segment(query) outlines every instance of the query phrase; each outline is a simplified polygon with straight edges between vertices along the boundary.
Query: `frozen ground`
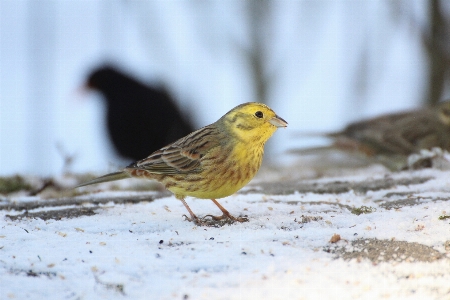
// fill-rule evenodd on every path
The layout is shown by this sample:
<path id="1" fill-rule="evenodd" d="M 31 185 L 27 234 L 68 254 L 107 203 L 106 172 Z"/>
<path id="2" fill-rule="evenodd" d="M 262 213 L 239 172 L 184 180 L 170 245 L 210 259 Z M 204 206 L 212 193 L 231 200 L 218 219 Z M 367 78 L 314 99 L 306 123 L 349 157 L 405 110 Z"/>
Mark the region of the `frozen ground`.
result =
<path id="1" fill-rule="evenodd" d="M 22 193 L 0 197 L 0 299 L 340 299 L 450 299 L 450 172 L 432 169 L 392 173 L 381 167 L 368 167 L 347 172 L 317 174 L 307 170 L 298 175 L 292 168 L 279 170 L 265 170 L 242 191 L 219 202 L 235 215 L 247 215 L 250 222 L 214 227 L 199 227 L 184 220 L 185 207 L 167 192 L 114 190 L 117 186 L 109 184 L 91 187 L 78 197 L 44 191 L 37 196 L 26 196 Z M 188 198 L 188 203 L 197 215 L 220 214 L 212 202 Z M 123 180 L 121 187 L 134 184 Z"/>

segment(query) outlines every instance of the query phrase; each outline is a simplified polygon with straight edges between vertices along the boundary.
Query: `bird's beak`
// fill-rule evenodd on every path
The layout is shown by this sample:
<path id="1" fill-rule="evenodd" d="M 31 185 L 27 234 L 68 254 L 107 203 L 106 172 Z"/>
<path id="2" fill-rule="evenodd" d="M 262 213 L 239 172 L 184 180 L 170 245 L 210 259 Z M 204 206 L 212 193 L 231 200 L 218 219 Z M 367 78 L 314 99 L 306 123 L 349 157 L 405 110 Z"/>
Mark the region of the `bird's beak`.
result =
<path id="1" fill-rule="evenodd" d="M 276 115 L 272 118 L 268 122 L 277 127 L 287 127 L 288 124 L 285 120 L 280 117 Z"/>

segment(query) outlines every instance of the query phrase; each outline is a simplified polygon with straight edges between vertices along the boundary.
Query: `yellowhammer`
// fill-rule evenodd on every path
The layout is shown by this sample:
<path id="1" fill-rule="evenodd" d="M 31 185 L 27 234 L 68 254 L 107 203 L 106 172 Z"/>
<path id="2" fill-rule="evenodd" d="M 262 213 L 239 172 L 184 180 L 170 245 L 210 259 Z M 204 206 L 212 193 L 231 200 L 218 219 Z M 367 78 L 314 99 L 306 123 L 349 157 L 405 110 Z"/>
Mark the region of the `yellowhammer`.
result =
<path id="1" fill-rule="evenodd" d="M 158 180 L 173 193 L 177 199 L 181 200 L 192 218 L 186 218 L 198 224 L 203 224 L 201 220 L 195 215 L 184 200 L 185 196 L 190 196 L 203 199 L 211 199 L 219 208 L 223 212 L 222 216 L 209 216 L 216 220 L 226 219 L 242 222 L 248 219 L 240 217 L 235 218 L 214 199 L 226 197 L 236 192 L 248 183 L 255 175 L 259 169 L 262 161 L 265 143 L 279 127 L 287 127 L 287 122 L 275 114 L 273 110 L 261 103 L 246 103 L 235 107 L 214 123 L 204 127 L 156 151 L 146 158 L 131 164 L 121 171 L 105 175 L 80 185 L 82 186 L 132 177 Z"/>

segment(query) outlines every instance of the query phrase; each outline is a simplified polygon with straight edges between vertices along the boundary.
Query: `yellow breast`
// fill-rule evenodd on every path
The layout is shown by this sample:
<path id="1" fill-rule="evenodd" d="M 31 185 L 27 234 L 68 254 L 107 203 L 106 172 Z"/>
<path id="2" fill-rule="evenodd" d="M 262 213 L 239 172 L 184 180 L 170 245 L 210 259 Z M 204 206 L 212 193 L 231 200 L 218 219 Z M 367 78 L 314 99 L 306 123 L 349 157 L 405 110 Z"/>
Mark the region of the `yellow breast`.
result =
<path id="1" fill-rule="evenodd" d="M 227 156 L 215 160 L 205 161 L 203 168 L 204 171 L 198 174 L 190 174 L 183 178 L 171 178 L 170 183 L 165 186 L 178 197 L 190 196 L 202 199 L 219 199 L 233 194 L 243 187 L 255 176 L 261 165 L 263 154 L 263 146 L 257 147 L 249 147 L 245 145 L 236 145 L 233 149 Z M 177 184 L 170 184 L 175 181 Z"/>

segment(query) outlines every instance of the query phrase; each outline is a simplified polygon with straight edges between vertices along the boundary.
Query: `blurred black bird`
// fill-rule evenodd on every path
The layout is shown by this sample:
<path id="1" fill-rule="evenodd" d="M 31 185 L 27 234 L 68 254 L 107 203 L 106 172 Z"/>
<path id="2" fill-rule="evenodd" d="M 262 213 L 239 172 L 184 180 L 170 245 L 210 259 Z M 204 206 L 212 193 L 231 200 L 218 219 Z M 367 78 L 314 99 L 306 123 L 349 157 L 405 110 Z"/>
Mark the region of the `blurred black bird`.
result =
<path id="1" fill-rule="evenodd" d="M 107 126 L 110 138 L 117 152 L 125 158 L 135 161 L 140 159 L 176 140 L 190 133 L 195 129 L 187 115 L 180 111 L 175 102 L 165 89 L 148 86 L 125 74 L 114 67 L 106 65 L 96 69 L 90 73 L 86 82 L 86 88 L 98 91 L 103 95 L 107 105 Z"/>

